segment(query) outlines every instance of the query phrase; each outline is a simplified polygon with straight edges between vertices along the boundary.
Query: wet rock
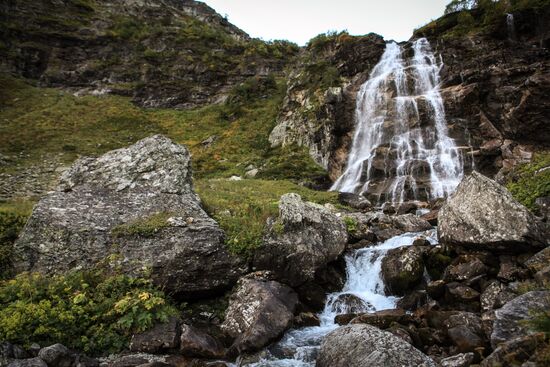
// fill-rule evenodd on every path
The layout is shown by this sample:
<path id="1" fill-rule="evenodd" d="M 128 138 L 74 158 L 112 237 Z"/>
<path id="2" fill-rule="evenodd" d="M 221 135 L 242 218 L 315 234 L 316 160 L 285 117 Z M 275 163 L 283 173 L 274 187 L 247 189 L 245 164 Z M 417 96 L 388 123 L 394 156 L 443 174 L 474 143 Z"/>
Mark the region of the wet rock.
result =
<path id="1" fill-rule="evenodd" d="M 541 249 L 549 244 L 547 229 L 525 207 L 518 203 L 504 187 L 477 172 L 473 172 L 462 181 L 455 192 L 440 210 L 438 232 L 440 242 L 448 246 L 461 247 L 477 250 L 486 249 L 496 251 L 516 253 Z"/>
<path id="2" fill-rule="evenodd" d="M 317 272 L 336 259 L 345 249 L 347 241 L 347 230 L 342 220 L 322 206 L 312 203 L 302 201 L 301 197 L 296 194 L 286 194 L 281 197 L 279 205 L 279 217 L 274 221 L 268 222 L 268 232 L 264 239 L 262 246 L 255 252 L 253 263 L 256 269 L 263 270 L 270 270 L 276 275 L 277 279 L 294 287 L 305 283 L 314 279 Z"/>
<path id="3" fill-rule="evenodd" d="M 167 323 L 159 324 L 147 331 L 139 334 L 135 334 L 132 338 L 129 348 L 132 352 L 157 353 L 177 348 L 179 341 L 179 321 L 173 316 Z"/>
<path id="4" fill-rule="evenodd" d="M 481 311 L 484 312 L 494 309 L 497 304 L 498 306 L 498 295 L 502 292 L 504 288 L 502 284 L 496 280 L 492 280 L 482 293 L 480 297 Z"/>
<path id="5" fill-rule="evenodd" d="M 481 260 L 474 255 L 461 255 L 447 267 L 443 277 L 447 282 L 458 281 L 464 281 L 487 273 L 489 269 Z"/>
<path id="6" fill-rule="evenodd" d="M 417 246 L 410 246 L 406 247 L 402 247 L 388 251 L 387 255 L 382 259 L 382 274 L 386 287 L 388 293 L 396 295 L 402 295 L 408 290 L 419 284 L 422 279 L 424 270 L 423 255 L 423 251 L 421 247 Z"/>
<path id="7" fill-rule="evenodd" d="M 403 215 L 399 215 L 392 218 L 393 224 L 397 229 L 406 232 L 420 232 L 432 229 L 432 225 L 425 220 L 413 214 L 405 214 Z"/>
<path id="8" fill-rule="evenodd" d="M 352 294 L 345 293 L 347 294 L 342 294 L 336 297 L 336 299 L 332 300 L 330 304 L 331 311 L 340 314 L 348 314 L 359 313 L 363 312 L 374 311 L 374 306 L 358 297 Z"/>
<path id="9" fill-rule="evenodd" d="M 438 299 L 444 296 L 446 283 L 442 280 L 435 280 L 437 281 L 432 281 L 427 284 L 427 292 L 430 297 L 434 299 Z"/>
<path id="10" fill-rule="evenodd" d="M 461 353 L 456 355 L 442 359 L 440 362 L 440 366 L 443 367 L 468 367 L 473 363 L 474 359 L 474 353 Z"/>
<path id="11" fill-rule="evenodd" d="M 320 321 L 319 317 L 315 314 L 311 312 L 302 312 L 294 318 L 293 326 L 296 327 L 320 326 Z"/>
<path id="12" fill-rule="evenodd" d="M 254 273 L 239 280 L 230 298 L 229 306 L 226 312 L 224 321 L 221 327 L 224 332 L 235 339 L 231 348 L 232 353 L 252 352 L 260 349 L 278 337 L 290 326 L 294 316 L 294 311 L 298 302 L 298 297 L 292 289 L 275 281 L 269 280 L 269 276 L 258 273 Z"/>
<path id="13" fill-rule="evenodd" d="M 45 347 L 40 350 L 37 356 L 46 363 L 50 367 L 71 367 L 74 359 L 70 351 L 63 345 L 58 343 L 47 347 Z"/>
<path id="14" fill-rule="evenodd" d="M 361 367 L 366 366 L 379 367 L 429 367 L 436 366 L 433 360 L 402 339 L 390 333 L 369 325 L 348 325 L 339 328 L 327 335 L 321 345 L 317 363 L 317 367 Z"/>
<path id="15" fill-rule="evenodd" d="M 542 348 L 546 345 L 544 333 L 535 333 L 527 335 L 521 336 L 505 341 L 501 344 L 488 356 L 480 364 L 481 367 L 505 366 L 515 366 L 527 361 L 533 357 L 536 353 L 537 349 Z"/>
<path id="16" fill-rule="evenodd" d="M 548 247 L 537 253 L 528 259 L 525 263 L 525 265 L 533 274 L 541 270 L 550 264 L 550 247 Z"/>
<path id="17" fill-rule="evenodd" d="M 396 306 L 399 308 L 410 311 L 415 310 L 420 307 L 424 306 L 428 301 L 428 293 L 423 290 L 416 290 L 407 293 L 397 302 Z"/>
<path id="18" fill-rule="evenodd" d="M 338 201 L 342 204 L 361 211 L 366 211 L 371 209 L 372 205 L 370 201 L 364 197 L 356 194 L 343 192 L 338 192 Z"/>
<path id="19" fill-rule="evenodd" d="M 184 324 L 181 328 L 181 332 L 179 348 L 180 353 L 184 356 L 190 357 L 209 358 L 214 359 L 219 358 L 223 358 L 225 354 L 225 350 L 222 344 L 210 335 L 192 326 Z"/>
<path id="20" fill-rule="evenodd" d="M 224 235 L 218 224 L 205 213 L 192 187 L 190 155 L 187 149 L 159 134 L 140 141 L 130 147 L 109 152 L 98 158 L 84 158 L 77 161 L 61 178 L 57 189 L 45 197 L 36 205 L 30 218 L 15 247 L 22 261 L 17 264 L 18 270 L 58 273 L 79 267 L 88 269 L 111 254 L 124 260 L 118 263 L 127 274 L 140 273 L 144 267 L 150 268 L 153 282 L 170 292 L 189 296 L 210 294 L 224 290 L 231 286 L 242 272 L 239 260 L 228 253 L 224 243 Z"/>
<path id="21" fill-rule="evenodd" d="M 465 285 L 458 283 L 454 282 L 452 283 L 448 283 L 446 287 L 445 297 L 445 301 L 456 309 L 466 311 L 478 311 L 480 307 L 479 301 L 480 293 L 473 289 Z"/>
<path id="22" fill-rule="evenodd" d="M 432 225 L 433 226 L 437 226 L 438 224 L 439 209 L 435 210 L 432 210 L 429 212 L 419 217 L 422 219 L 426 221 Z"/>
<path id="23" fill-rule="evenodd" d="M 491 336 L 491 344 L 494 349 L 501 343 L 510 340 L 514 338 L 523 336 L 532 332 L 525 324 L 526 320 L 532 319 L 537 311 L 548 310 L 550 307 L 550 291 L 531 291 L 520 296 L 507 303 L 495 312 L 495 319 L 493 329 Z"/>
<path id="24" fill-rule="evenodd" d="M 448 335 L 452 342 L 457 348 L 458 351 L 462 353 L 471 352 L 475 352 L 479 348 L 485 348 L 488 346 L 488 342 L 485 337 L 483 330 L 480 317 L 473 313 L 466 312 L 462 312 L 451 316 L 445 321 L 445 327 L 446 325 Z"/>
<path id="25" fill-rule="evenodd" d="M 41 359 L 37 357 L 33 358 L 27 359 L 21 359 L 15 360 L 11 362 L 6 366 L 8 367 L 48 367 L 48 365 Z"/>
<path id="26" fill-rule="evenodd" d="M 395 322 L 405 324 L 411 320 L 411 316 L 405 313 L 405 311 L 401 309 L 388 309 L 360 315 L 351 320 L 350 324 L 367 324 L 372 325 L 379 328 L 384 329 L 388 328 L 391 324 Z"/>

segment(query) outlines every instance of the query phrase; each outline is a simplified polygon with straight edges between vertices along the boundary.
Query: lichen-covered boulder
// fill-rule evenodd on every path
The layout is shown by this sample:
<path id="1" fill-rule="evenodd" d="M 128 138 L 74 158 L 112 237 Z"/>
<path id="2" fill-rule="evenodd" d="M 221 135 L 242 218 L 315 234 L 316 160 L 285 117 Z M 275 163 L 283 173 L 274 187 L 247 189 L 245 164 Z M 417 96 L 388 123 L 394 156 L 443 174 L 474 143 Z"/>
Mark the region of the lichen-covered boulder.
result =
<path id="1" fill-rule="evenodd" d="M 239 280 L 230 298 L 229 305 L 225 315 L 225 319 L 221 327 L 224 332 L 235 339 L 229 351 L 233 355 L 257 351 L 279 337 L 291 324 L 298 301 L 297 295 L 291 288 L 276 281 L 271 280 L 272 274 L 265 272 L 258 272 L 247 275 Z"/>
<path id="2" fill-rule="evenodd" d="M 517 253 L 541 249 L 549 245 L 549 239 L 547 226 L 541 222 L 522 205 L 516 201 L 508 191 L 501 185 L 477 172 L 473 172 L 460 183 L 455 192 L 441 209 L 439 213 L 439 221 L 438 234 L 440 243 L 453 247 L 461 247 L 476 250 L 485 250 Z"/>
<path id="3" fill-rule="evenodd" d="M 369 325 L 361 324 L 342 326 L 326 336 L 321 345 L 316 366 L 321 367 L 436 367 L 434 361 L 401 338 L 390 333 Z"/>
<path id="4" fill-rule="evenodd" d="M 387 292 L 394 295 L 402 295 L 407 291 L 413 288 L 422 280 L 424 269 L 423 255 L 424 249 L 420 246 L 407 246 L 390 250 L 383 259 L 381 269 Z"/>
<path id="5" fill-rule="evenodd" d="M 279 216 L 275 221 L 271 220 L 268 224 L 268 230 L 261 247 L 255 252 L 253 264 L 259 270 L 268 270 L 273 272 L 278 280 L 295 287 L 303 284 L 314 279 L 317 272 L 336 259 L 345 250 L 347 242 L 347 232 L 346 227 L 342 220 L 323 206 L 308 202 L 304 202 L 298 194 L 290 193 L 282 196 L 279 205 Z"/>
<path id="6" fill-rule="evenodd" d="M 170 292 L 186 295 L 204 295 L 230 288 L 241 274 L 239 261 L 228 253 L 224 245 L 224 234 L 216 222 L 208 216 L 202 208 L 198 196 L 193 192 L 189 150 L 159 134 L 139 141 L 130 147 L 109 152 L 100 157 L 79 159 L 62 177 L 56 190 L 43 198 L 36 206 L 15 247 L 20 260 L 16 265 L 18 271 L 35 271 L 45 273 L 55 273 L 90 267 L 108 258 L 115 261 L 130 275 L 149 268 L 154 282 Z"/>
<path id="7" fill-rule="evenodd" d="M 533 332 L 526 322 L 536 316 L 537 312 L 546 311 L 550 308 L 550 291 L 531 291 L 515 298 L 506 304 L 495 312 L 495 319 L 491 336 L 491 344 L 494 350 L 499 344 L 518 337 L 524 336 Z"/>

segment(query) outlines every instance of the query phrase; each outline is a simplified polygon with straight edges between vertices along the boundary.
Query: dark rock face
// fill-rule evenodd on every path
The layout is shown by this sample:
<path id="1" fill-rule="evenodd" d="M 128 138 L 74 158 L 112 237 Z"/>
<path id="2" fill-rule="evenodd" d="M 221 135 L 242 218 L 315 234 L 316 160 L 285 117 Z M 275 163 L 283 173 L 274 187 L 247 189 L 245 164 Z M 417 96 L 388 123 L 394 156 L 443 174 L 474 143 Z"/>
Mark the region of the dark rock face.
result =
<path id="1" fill-rule="evenodd" d="M 62 176 L 57 190 L 43 198 L 36 206 L 24 230 L 15 246 L 22 260 L 16 267 L 21 271 L 36 271 L 46 273 L 57 273 L 80 267 L 87 268 L 111 255 L 121 259 L 121 266 L 127 273 L 137 273 L 144 267 L 151 267 L 154 282 L 170 292 L 186 295 L 198 295 L 221 291 L 230 287 L 237 279 L 241 272 L 237 260 L 228 254 L 223 243 L 224 234 L 215 221 L 204 212 L 192 187 L 189 153 L 185 147 L 175 144 L 164 136 L 157 135 L 142 140 L 128 148 L 112 151 L 98 158 L 85 158 L 78 161 Z"/>
<path id="2" fill-rule="evenodd" d="M 531 319 L 536 312 L 550 309 L 550 291 L 531 291 L 520 296 L 507 303 L 495 312 L 495 319 L 491 336 L 491 344 L 495 349 L 501 343 L 505 342 L 514 338 L 523 336 L 532 332 L 528 330 L 527 326 L 521 322 Z"/>
<path id="3" fill-rule="evenodd" d="M 483 331 L 480 317 L 475 314 L 467 312 L 462 312 L 451 316 L 446 320 L 445 325 L 447 329 L 447 332 L 454 345 L 456 345 L 459 352 L 464 353 L 477 351 L 475 349 L 481 347 L 486 348 L 487 344 L 485 336 Z"/>
<path id="4" fill-rule="evenodd" d="M 525 207 L 518 203 L 504 187 L 477 172 L 473 172 L 460 183 L 456 191 L 440 210 L 438 233 L 440 242 L 451 247 L 462 247 L 477 250 L 486 250 L 515 253 L 530 250 L 542 249 L 549 244 L 547 228 L 530 213 Z"/>
<path id="5" fill-rule="evenodd" d="M 222 358 L 225 354 L 225 350 L 222 344 L 214 338 L 208 334 L 195 328 L 195 327 L 188 325 L 182 325 L 179 350 L 182 355 L 190 357 L 213 358 L 211 359 Z"/>
<path id="6" fill-rule="evenodd" d="M 316 274 L 337 258 L 345 249 L 347 241 L 347 230 L 341 219 L 322 206 L 312 203 L 302 201 L 301 197 L 296 194 L 286 194 L 281 197 L 279 205 L 279 216 L 277 220 L 268 223 L 268 232 L 264 239 L 262 246 L 255 252 L 253 264 L 258 269 L 271 271 L 276 275 L 277 279 L 292 286 L 298 286 L 314 279 Z"/>
<path id="7" fill-rule="evenodd" d="M 149 1 L 115 0 L 100 0 L 89 3 L 66 2 L 61 8 L 48 1 L 32 2 L 16 0 L 2 3 L 2 20 L 1 35 L 4 43 L 10 52 L 0 54 L 0 65 L 11 73 L 38 80 L 41 85 L 70 88 L 81 93 L 103 94 L 108 93 L 130 96 L 141 106 L 186 108 L 218 102 L 227 96 L 229 90 L 251 76 L 265 76 L 271 72 L 280 73 L 297 52 L 297 47 L 278 47 L 279 56 L 273 54 L 273 49 L 261 54 L 246 33 L 234 26 L 204 3 L 191 0 L 161 0 Z"/>
<path id="8" fill-rule="evenodd" d="M 369 325 L 347 325 L 339 328 L 327 335 L 322 343 L 317 362 L 318 367 L 361 367 L 365 366 L 380 367 L 420 367 L 436 366 L 433 360 L 399 337 Z"/>
<path id="9" fill-rule="evenodd" d="M 129 349 L 133 352 L 155 353 L 159 353 L 167 350 L 171 350 L 177 348 L 179 342 L 178 339 L 180 331 L 179 328 L 179 321 L 173 317 L 166 323 L 157 325 L 151 329 L 143 333 L 134 335 L 130 343 Z"/>
<path id="10" fill-rule="evenodd" d="M 6 366 L 11 367 L 48 367 L 48 365 L 41 359 L 37 357 L 33 358 L 27 359 L 14 360 Z"/>
<path id="11" fill-rule="evenodd" d="M 298 302 L 298 297 L 292 289 L 275 281 L 267 280 L 272 276 L 264 273 L 253 273 L 240 279 L 230 298 L 230 302 L 222 326 L 222 330 L 235 340 L 231 346 L 230 353 L 237 354 L 256 351 L 265 346 L 278 337 L 290 326 L 294 316 L 294 312 Z"/>
<path id="12" fill-rule="evenodd" d="M 315 161 L 326 169 L 333 180 L 339 176 L 345 164 L 347 151 L 350 145 L 354 126 L 353 117 L 356 94 L 360 86 L 364 82 L 384 51 L 385 43 L 381 36 L 373 34 L 360 37 L 338 37 L 325 44 L 318 50 L 314 45 L 306 50 L 290 75 L 287 87 L 287 94 L 276 126 L 270 135 L 269 139 L 273 146 L 281 146 L 296 144 L 308 147 L 310 154 Z M 338 75 L 339 81 L 326 86 L 318 82 L 319 76 L 326 72 L 327 67 Z"/>
<path id="13" fill-rule="evenodd" d="M 382 261 L 382 274 L 387 290 L 391 294 L 402 295 L 419 283 L 422 279 L 424 269 L 423 256 L 423 251 L 421 247 L 417 246 L 410 246 L 394 249 L 389 251 Z"/>

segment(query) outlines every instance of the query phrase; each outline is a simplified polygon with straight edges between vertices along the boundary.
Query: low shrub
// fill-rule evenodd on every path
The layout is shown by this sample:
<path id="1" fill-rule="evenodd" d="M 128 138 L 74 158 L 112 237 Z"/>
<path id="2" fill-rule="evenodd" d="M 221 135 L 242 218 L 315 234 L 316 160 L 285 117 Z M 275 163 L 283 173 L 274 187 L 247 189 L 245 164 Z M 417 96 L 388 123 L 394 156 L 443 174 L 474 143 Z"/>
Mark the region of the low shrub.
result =
<path id="1" fill-rule="evenodd" d="M 534 155 L 531 163 L 519 165 L 511 174 L 510 178 L 506 186 L 513 196 L 517 200 L 531 210 L 536 210 L 535 200 L 540 197 L 550 196 L 550 153 L 540 153 Z"/>
<path id="2" fill-rule="evenodd" d="M 61 343 L 67 346 L 93 355 L 118 352 L 127 346 L 129 339 L 133 333 L 145 331 L 157 322 L 166 321 L 176 310 L 161 291 L 155 289 L 148 279 L 131 277 L 119 274 L 111 274 L 100 270 L 75 272 L 67 275 L 49 277 L 38 274 L 20 274 L 16 278 L 0 283 L 0 339 L 25 346 L 35 342 L 41 345 L 50 345 L 54 343 Z"/>

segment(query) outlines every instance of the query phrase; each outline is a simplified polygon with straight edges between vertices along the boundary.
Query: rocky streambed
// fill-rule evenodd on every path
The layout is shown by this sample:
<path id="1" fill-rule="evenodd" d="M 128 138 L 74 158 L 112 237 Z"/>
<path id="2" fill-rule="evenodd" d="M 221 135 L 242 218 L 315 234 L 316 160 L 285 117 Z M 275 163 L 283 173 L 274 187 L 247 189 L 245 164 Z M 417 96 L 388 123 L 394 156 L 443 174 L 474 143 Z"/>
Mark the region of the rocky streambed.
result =
<path id="1" fill-rule="evenodd" d="M 547 343 L 546 336 L 534 328 L 529 320 L 550 307 L 548 225 L 514 200 L 501 185 L 475 172 L 465 178 L 447 202 L 422 203 L 412 202 L 375 211 L 365 199 L 347 193 L 340 196 L 343 207 L 313 204 L 292 193 L 281 196 L 278 217 L 269 219 L 262 243 L 247 261 L 230 254 L 223 244 L 223 232 L 204 210 L 192 187 L 189 151 L 162 136 L 153 136 L 124 149 L 116 150 L 98 158 L 78 160 L 61 178 L 59 186 L 38 203 L 15 247 L 21 259 L 17 269 L 57 275 L 75 267 L 90 268 L 106 256 L 116 252 L 116 266 L 127 274 L 134 274 L 147 267 L 153 282 L 182 302 L 216 298 L 228 291 L 228 304 L 221 319 L 210 317 L 203 321 L 181 314 L 142 333 L 136 333 L 124 353 L 99 360 L 86 358 L 59 345 L 25 350 L 4 342 L 2 361 L 11 366 L 184 366 L 225 365 L 282 366 L 428 366 L 510 365 L 519 361 L 527 366 L 540 365 Z"/>

